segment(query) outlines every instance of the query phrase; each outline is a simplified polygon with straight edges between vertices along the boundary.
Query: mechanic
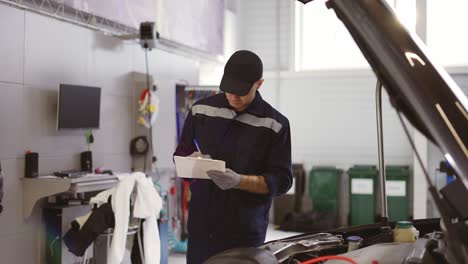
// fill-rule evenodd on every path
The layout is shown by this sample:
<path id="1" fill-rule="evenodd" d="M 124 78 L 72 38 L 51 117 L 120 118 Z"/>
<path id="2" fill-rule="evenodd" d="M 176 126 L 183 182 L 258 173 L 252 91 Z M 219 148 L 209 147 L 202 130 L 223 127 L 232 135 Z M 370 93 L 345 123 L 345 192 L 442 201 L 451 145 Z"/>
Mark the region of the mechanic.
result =
<path id="1" fill-rule="evenodd" d="M 216 171 L 208 171 L 211 180 L 200 179 L 192 180 L 190 185 L 191 193 L 188 220 L 188 242 L 187 263 L 192 264 L 202 263 L 211 256 L 228 249 L 243 247 L 256 247 L 264 243 L 272 198 L 286 193 L 292 185 L 291 150 L 290 128 L 288 119 L 263 100 L 258 90 L 263 83 L 263 65 L 261 59 L 251 51 L 242 50 L 234 53 L 226 64 L 220 86 L 222 93 L 200 100 L 193 105 L 186 119 L 180 141 L 174 155 L 183 156 L 194 156 L 209 155 L 211 158 L 226 161 L 226 172 Z M 198 153 L 196 144 L 200 148 Z"/>

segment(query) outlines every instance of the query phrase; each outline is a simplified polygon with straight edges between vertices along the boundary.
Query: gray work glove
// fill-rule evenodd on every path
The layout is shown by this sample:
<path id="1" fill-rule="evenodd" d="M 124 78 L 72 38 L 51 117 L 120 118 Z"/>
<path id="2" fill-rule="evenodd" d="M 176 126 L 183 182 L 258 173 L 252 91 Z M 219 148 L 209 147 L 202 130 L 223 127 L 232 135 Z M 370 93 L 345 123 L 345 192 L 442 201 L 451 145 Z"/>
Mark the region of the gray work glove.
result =
<path id="1" fill-rule="evenodd" d="M 198 158 L 198 157 L 207 159 L 211 159 L 210 155 L 204 155 L 201 153 L 197 151 L 198 152 L 194 152 L 188 157 L 191 157 Z"/>
<path id="2" fill-rule="evenodd" d="M 239 187 L 241 182 L 241 178 L 242 176 L 230 169 L 226 169 L 226 172 L 219 171 L 215 170 L 211 170 L 207 171 L 208 176 L 212 179 L 217 186 L 223 190 L 225 190 Z"/>

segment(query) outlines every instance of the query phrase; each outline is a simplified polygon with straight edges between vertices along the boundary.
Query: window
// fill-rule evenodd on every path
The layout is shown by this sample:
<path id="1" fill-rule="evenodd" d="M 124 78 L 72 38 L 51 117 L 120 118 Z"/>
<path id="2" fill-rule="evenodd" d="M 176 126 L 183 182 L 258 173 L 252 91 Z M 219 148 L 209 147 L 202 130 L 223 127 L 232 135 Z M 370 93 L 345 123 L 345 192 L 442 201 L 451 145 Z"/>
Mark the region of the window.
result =
<path id="1" fill-rule="evenodd" d="M 326 8 L 325 4 L 326 0 L 317 0 L 305 5 L 296 2 L 296 18 L 295 62 L 296 70 L 350 69 L 369 68 L 368 63 L 357 46 L 344 25 L 336 16 L 335 12 Z M 390 6 L 394 7 L 401 22 L 408 28 L 414 29 L 416 22 L 416 7 L 415 0 L 387 0 Z"/>
<path id="2" fill-rule="evenodd" d="M 468 65 L 468 2 L 467 0 L 427 0 L 427 42 L 428 50 L 435 60 L 445 66 L 453 66 Z"/>

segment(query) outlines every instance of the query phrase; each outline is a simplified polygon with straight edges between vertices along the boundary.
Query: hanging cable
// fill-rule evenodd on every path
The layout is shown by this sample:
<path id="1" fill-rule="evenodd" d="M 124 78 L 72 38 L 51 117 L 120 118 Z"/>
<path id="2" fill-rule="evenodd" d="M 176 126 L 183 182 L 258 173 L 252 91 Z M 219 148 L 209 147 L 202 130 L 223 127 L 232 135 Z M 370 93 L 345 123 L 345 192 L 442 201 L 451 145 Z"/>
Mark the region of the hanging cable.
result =
<path id="1" fill-rule="evenodd" d="M 54 241 L 53 239 L 49 246 L 50 254 L 53 258 L 54 256 L 54 251 L 53 244 L 56 242 L 60 239 L 60 236 L 58 236 L 54 238 Z"/>
<path id="2" fill-rule="evenodd" d="M 148 126 L 149 124 L 149 143 L 151 159 L 151 164 L 153 164 L 153 131 L 151 121 L 151 114 L 152 116 L 151 109 L 151 93 L 149 77 L 149 73 L 148 54 L 148 49 L 149 48 L 145 47 L 145 55 L 146 75 L 146 91 L 148 94 L 148 105 L 150 109 L 148 109 L 149 119 Z M 144 168 L 146 174 L 146 161 L 148 157 L 149 156 L 145 155 Z"/>
<path id="3" fill-rule="evenodd" d="M 148 99 L 149 105 L 151 105 L 151 98 L 152 96 L 150 86 L 149 68 L 148 57 L 148 49 L 145 49 L 145 55 L 146 73 L 146 81 L 147 85 Z M 152 121 L 151 123 L 152 113 L 150 108 L 149 115 L 149 128 L 150 132 L 149 136 L 150 140 L 150 149 L 151 155 L 155 156 L 153 154 L 152 127 Z"/>
<path id="4" fill-rule="evenodd" d="M 148 59 L 148 48 L 145 48 L 145 55 L 146 75 L 146 87 L 148 95 L 148 104 L 151 109 L 151 98 L 152 96 L 150 86 L 149 66 Z M 153 145 L 152 124 L 152 112 L 150 108 L 148 112 L 149 114 L 149 143 L 151 159 L 151 164 L 155 163 L 155 158 L 153 150 Z M 145 173 L 146 171 L 146 161 L 147 157 L 145 154 Z"/>
<path id="5" fill-rule="evenodd" d="M 350 258 L 342 256 L 337 256 L 332 255 L 328 256 L 324 256 L 316 258 L 302 262 L 302 264 L 310 264 L 317 263 L 322 261 L 333 260 L 340 260 L 348 262 L 348 263 L 357 264 L 357 262 L 356 262 Z"/>

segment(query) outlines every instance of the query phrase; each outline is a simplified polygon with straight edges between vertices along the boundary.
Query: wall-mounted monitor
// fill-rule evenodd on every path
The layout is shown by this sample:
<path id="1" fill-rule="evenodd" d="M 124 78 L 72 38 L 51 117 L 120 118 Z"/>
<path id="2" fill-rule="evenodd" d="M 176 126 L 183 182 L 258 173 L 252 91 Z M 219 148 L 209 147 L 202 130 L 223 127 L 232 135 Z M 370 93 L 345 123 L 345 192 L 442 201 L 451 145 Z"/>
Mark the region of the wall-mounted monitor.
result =
<path id="1" fill-rule="evenodd" d="M 58 106 L 57 129 L 94 129 L 99 128 L 100 120 L 100 110 L 101 88 L 96 87 L 80 86 L 76 85 L 60 84 L 58 99 Z"/>

